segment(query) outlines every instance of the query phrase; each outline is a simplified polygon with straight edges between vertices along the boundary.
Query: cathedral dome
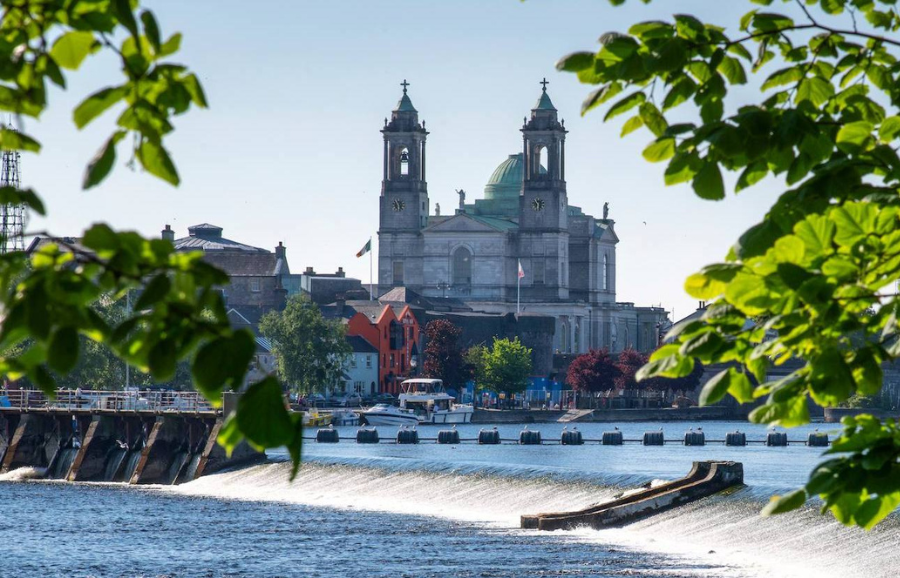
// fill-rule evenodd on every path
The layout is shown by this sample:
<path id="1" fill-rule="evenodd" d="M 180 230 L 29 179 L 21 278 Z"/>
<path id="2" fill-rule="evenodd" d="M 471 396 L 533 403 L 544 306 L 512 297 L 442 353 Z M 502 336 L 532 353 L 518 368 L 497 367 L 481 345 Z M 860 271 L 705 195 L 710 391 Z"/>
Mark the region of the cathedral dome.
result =
<path id="1" fill-rule="evenodd" d="M 511 155 L 496 168 L 486 185 L 484 191 L 484 199 L 500 199 L 517 198 L 521 192 L 524 179 L 524 157 L 523 152 Z M 540 170 L 543 175 L 547 172 L 542 165 Z"/>

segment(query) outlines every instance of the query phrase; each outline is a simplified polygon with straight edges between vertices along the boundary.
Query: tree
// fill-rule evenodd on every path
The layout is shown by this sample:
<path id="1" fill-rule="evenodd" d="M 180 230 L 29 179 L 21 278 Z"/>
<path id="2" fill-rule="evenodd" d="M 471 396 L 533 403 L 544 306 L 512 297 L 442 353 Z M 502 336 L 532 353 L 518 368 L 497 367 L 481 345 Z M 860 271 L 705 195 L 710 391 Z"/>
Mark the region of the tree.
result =
<path id="1" fill-rule="evenodd" d="M 789 427 L 809 422 L 807 398 L 822 406 L 838 405 L 855 394 L 873 395 L 883 387 L 882 364 L 900 357 L 897 319 L 900 302 L 890 288 L 900 276 L 900 160 L 896 148 L 900 130 L 899 40 L 888 35 L 900 29 L 900 16 L 893 0 L 798 0 L 790 4 L 800 18 L 756 8 L 740 19 L 736 35 L 687 14 L 635 24 L 625 33 L 604 34 L 600 51 L 577 52 L 560 60 L 558 68 L 575 73 L 582 82 L 599 85 L 583 103 L 584 114 L 623 94 L 604 114 L 607 120 L 633 110 L 622 130 L 623 136 L 645 126 L 654 137 L 642 154 L 649 162 L 667 162 L 664 181 L 669 185 L 689 182 L 698 196 L 712 201 L 726 198 L 723 171 L 736 173 L 735 192 L 750 188 L 770 174 L 788 186 L 761 222 L 742 234 L 721 263 L 710 265 L 687 279 L 685 289 L 693 297 L 711 302 L 702 318 L 677 328 L 637 377 L 682 377 L 691 373 L 696 363 L 738 362 L 709 380 L 700 394 L 701 403 L 710 405 L 728 393 L 742 403 L 766 396 L 766 403 L 750 412 L 751 421 Z M 778 513 L 796 508 L 817 494 L 840 522 L 871 528 L 900 503 L 900 425 L 866 416 L 845 419 L 843 432 L 829 451 L 832 458 L 815 467 L 805 487 L 773 500 L 763 513 Z M 757 102 L 729 99 L 729 87 L 748 82 L 748 73 L 761 75 L 762 96 Z M 801 366 L 783 380 L 766 382 L 767 367 L 793 359 Z M 678 123 L 670 123 L 665 114 L 678 108 Z M 775 0 L 754 0 L 754 4 L 771 5 Z M 761 324 L 745 323 L 753 317 L 766 320 Z"/>
<path id="2" fill-rule="evenodd" d="M 566 383 L 575 390 L 581 392 L 597 392 L 613 390 L 616 386 L 615 382 L 621 373 L 606 348 L 592 350 L 575 358 L 569 366 L 566 378 Z"/>
<path id="3" fill-rule="evenodd" d="M 325 320 L 317 306 L 305 295 L 293 295 L 287 301 L 285 309 L 281 311 L 270 311 L 264 315 L 259 324 L 260 332 L 271 341 L 273 354 L 276 358 L 279 377 L 294 391 L 304 394 L 322 392 L 337 385 L 343 379 L 343 369 L 351 349 L 345 338 L 345 327 L 338 322 Z"/>
<path id="4" fill-rule="evenodd" d="M 483 377 L 478 383 L 482 388 L 496 392 L 507 392 L 512 393 L 521 392 L 526 389 L 532 368 L 531 356 L 532 350 L 522 345 L 518 338 L 512 340 L 495 338 L 491 348 L 482 350 L 483 368 Z"/>
<path id="5" fill-rule="evenodd" d="M 648 359 L 645 355 L 630 347 L 620 352 L 616 362 L 616 366 L 619 371 L 619 375 L 616 380 L 616 388 L 622 390 L 632 390 L 642 388 L 642 385 L 637 383 L 636 376 L 639 369 L 647 363 Z"/>
<path id="6" fill-rule="evenodd" d="M 448 320 L 438 319 L 427 323 L 425 330 L 427 344 L 425 348 L 424 373 L 425 377 L 440 379 L 446 384 L 458 386 L 466 382 L 465 375 L 466 371 L 462 351 L 457 343 L 463 331 Z"/>
<path id="7" fill-rule="evenodd" d="M 31 255 L 13 251 L 0 254 L 0 307 L 5 312 L 0 327 L 0 373 L 13 380 L 25 377 L 52 397 L 58 385 L 57 378 L 70 375 L 85 352 L 82 337 L 107 347 L 116 357 L 161 382 L 174 378 L 180 361 L 190 363 L 194 387 L 218 406 L 223 391 L 242 386 L 256 346 L 251 332 L 230 328 L 220 288 L 229 281 L 223 272 L 204 262 L 200 253 L 176 253 L 171 243 L 161 239 L 146 239 L 133 232 L 119 232 L 101 222 L 84 231 L 78 243 L 48 234 L 54 240 Z M 180 48 L 181 34 L 164 37 L 153 11 L 139 9 L 137 0 L 11 2 L 4 0 L 0 35 L 0 110 L 15 115 L 20 131 L 0 126 L 0 149 L 39 154 L 42 145 L 23 130 L 23 117 L 39 118 L 49 103 L 48 81 L 65 91 L 68 79 L 91 54 L 108 52 L 123 75 L 120 84 L 95 91 L 73 110 L 73 121 L 80 130 L 117 105 L 125 108 L 115 121 L 115 129 L 86 167 L 82 185 L 85 190 L 99 185 L 114 169 L 118 145 L 127 145 L 130 157 L 148 173 L 177 187 L 181 179 L 163 141 L 174 129 L 173 120 L 193 107 L 206 108 L 206 97 L 197 76 L 185 66 L 169 60 Z M 273 377 L 251 384 L 222 428 L 219 440 L 229 451 L 245 438 L 259 448 L 287 446 L 293 462 L 292 478 L 299 464 L 302 435 L 301 416 L 288 413 L 282 401 L 280 384 Z M 92 306 L 107 295 L 117 298 L 138 287 L 143 290 L 132 311 L 112 324 L 94 312 Z M 21 205 L 42 216 L 48 212 L 36 191 L 9 186 L 0 188 L 0 204 Z M 14 355 L 21 346 L 25 353 Z"/>
<path id="8" fill-rule="evenodd" d="M 476 389 L 483 389 L 482 384 L 487 381 L 486 371 L 487 363 L 487 358 L 489 354 L 489 349 L 482 344 L 471 346 L 464 354 L 463 357 L 466 370 L 474 381 Z"/>

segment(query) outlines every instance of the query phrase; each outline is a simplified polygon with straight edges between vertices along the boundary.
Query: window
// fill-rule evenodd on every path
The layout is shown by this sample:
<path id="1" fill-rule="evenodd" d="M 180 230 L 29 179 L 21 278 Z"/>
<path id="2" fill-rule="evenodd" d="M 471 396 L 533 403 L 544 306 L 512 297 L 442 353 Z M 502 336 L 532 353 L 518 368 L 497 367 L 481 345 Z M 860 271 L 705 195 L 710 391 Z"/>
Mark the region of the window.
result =
<path id="1" fill-rule="evenodd" d="M 253 292 L 260 292 L 261 290 L 260 283 L 260 279 L 258 278 L 251 278 L 250 281 L 250 290 Z"/>
<path id="2" fill-rule="evenodd" d="M 409 176 L 409 155 L 408 150 L 405 146 L 401 151 L 400 156 L 400 176 Z"/>
<path id="3" fill-rule="evenodd" d="M 352 368 L 356 368 L 357 366 L 357 360 L 355 355 L 352 355 L 350 359 L 350 367 Z"/>
<path id="4" fill-rule="evenodd" d="M 393 368 L 395 367 L 395 355 L 396 354 L 392 353 L 390 355 L 390 367 Z"/>
<path id="5" fill-rule="evenodd" d="M 372 367 L 372 357 L 371 355 L 367 355 L 366 358 L 366 367 L 367 369 L 371 369 Z"/>
<path id="6" fill-rule="evenodd" d="M 564 287 L 567 286 L 566 265 L 564 261 L 560 263 L 560 286 Z"/>
<path id="7" fill-rule="evenodd" d="M 532 260 L 532 283 L 535 285 L 543 285 L 545 281 L 545 263 L 543 258 L 536 258 Z"/>
<path id="8" fill-rule="evenodd" d="M 609 268 L 608 257 L 605 253 L 603 256 L 602 273 L 602 288 L 605 292 L 609 290 Z"/>
<path id="9" fill-rule="evenodd" d="M 466 247 L 459 247 L 453 254 L 452 262 L 453 264 L 453 275 L 452 279 L 453 285 L 467 285 L 471 284 L 471 260 L 472 254 Z"/>
<path id="10" fill-rule="evenodd" d="M 354 384 L 354 391 L 359 394 L 360 394 L 364 393 L 364 389 L 365 383 L 362 381 L 355 381 Z"/>
<path id="11" fill-rule="evenodd" d="M 404 266 L 403 261 L 394 261 L 393 266 L 393 285 L 398 286 L 404 286 Z"/>

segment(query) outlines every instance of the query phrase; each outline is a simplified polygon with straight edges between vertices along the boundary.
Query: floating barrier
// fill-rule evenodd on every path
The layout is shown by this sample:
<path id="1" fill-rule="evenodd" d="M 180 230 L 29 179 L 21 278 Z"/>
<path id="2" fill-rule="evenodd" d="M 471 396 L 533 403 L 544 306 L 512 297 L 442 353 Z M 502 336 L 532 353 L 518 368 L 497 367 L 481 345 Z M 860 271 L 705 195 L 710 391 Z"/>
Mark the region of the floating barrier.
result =
<path id="1" fill-rule="evenodd" d="M 601 441 L 602 445 L 623 445 L 623 436 L 622 431 L 616 430 L 614 431 L 603 432 Z"/>
<path id="2" fill-rule="evenodd" d="M 460 435 L 457 430 L 453 429 L 454 430 L 445 430 L 439 431 L 437 439 L 438 444 L 460 444 Z"/>
<path id="3" fill-rule="evenodd" d="M 684 436 L 684 446 L 705 446 L 705 434 L 701 431 L 687 431 Z"/>
<path id="4" fill-rule="evenodd" d="M 339 443 L 339 432 L 332 428 L 325 428 L 323 429 L 318 429 L 316 435 L 316 443 Z"/>
<path id="5" fill-rule="evenodd" d="M 581 432 L 577 430 L 566 430 L 562 432 L 561 439 L 561 445 L 583 445 L 584 443 L 583 437 Z"/>
<path id="6" fill-rule="evenodd" d="M 766 440 L 766 446 L 773 447 L 778 447 L 787 446 L 788 444 L 787 434 L 783 432 L 768 432 Z"/>
<path id="7" fill-rule="evenodd" d="M 726 446 L 746 446 L 747 442 L 745 433 L 737 431 L 726 434 L 725 443 Z"/>
<path id="8" fill-rule="evenodd" d="M 813 432 L 808 435 L 807 441 L 807 445 L 811 447 L 827 447 L 829 444 L 829 439 L 828 434 L 819 432 Z"/>
<path id="9" fill-rule="evenodd" d="M 396 439 L 396 443 L 405 445 L 408 444 L 419 444 L 419 438 L 418 431 L 414 429 L 400 429 L 397 433 Z"/>
<path id="10" fill-rule="evenodd" d="M 655 431 L 653 432 L 645 432 L 642 441 L 643 445 L 648 446 L 662 446 L 665 442 L 664 435 L 662 431 Z"/>
<path id="11" fill-rule="evenodd" d="M 370 429 L 362 428 L 357 431 L 356 438 L 357 443 L 364 444 L 376 444 L 380 442 L 379 435 L 377 429 Z"/>
<path id="12" fill-rule="evenodd" d="M 519 440 L 519 445 L 539 445 L 542 443 L 541 434 L 539 431 L 531 430 L 527 430 L 520 431 Z"/>
<path id="13" fill-rule="evenodd" d="M 686 477 L 658 486 L 641 490 L 616 500 L 575 512 L 549 513 L 521 516 L 521 528 L 544 530 L 548 531 L 588 526 L 598 529 L 611 526 L 617 526 L 706 497 L 726 489 L 743 483 L 743 471 L 741 463 L 733 462 L 694 462 L 692 469 Z"/>
<path id="14" fill-rule="evenodd" d="M 479 431 L 478 440 L 478 444 L 483 445 L 496 445 L 500 444 L 500 433 L 496 429 L 490 430 L 483 429 Z"/>

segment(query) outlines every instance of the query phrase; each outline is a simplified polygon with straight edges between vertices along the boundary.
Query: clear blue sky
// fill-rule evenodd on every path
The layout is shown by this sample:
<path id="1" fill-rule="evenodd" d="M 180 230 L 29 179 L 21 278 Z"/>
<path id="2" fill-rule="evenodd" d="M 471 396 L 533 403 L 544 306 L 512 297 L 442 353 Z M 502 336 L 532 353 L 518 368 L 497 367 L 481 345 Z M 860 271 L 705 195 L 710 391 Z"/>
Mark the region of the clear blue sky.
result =
<path id="1" fill-rule="evenodd" d="M 597 216 L 608 200 L 618 233 L 618 299 L 644 305 L 661 304 L 681 318 L 697 305 L 682 291 L 683 278 L 704 264 L 720 259 L 740 232 L 760 218 L 782 188 L 774 180 L 717 204 L 696 198 L 688 186 L 663 187 L 663 165 L 649 165 L 639 154 L 651 138 L 645 130 L 619 139 L 622 118 L 604 125 L 601 112 L 579 117 L 580 103 L 590 89 L 571 75 L 555 72 L 554 61 L 570 51 L 595 48 L 600 33 L 626 29 L 634 22 L 689 12 L 734 31 L 740 14 L 751 7 L 748 1 L 658 0 L 648 6 L 636 1 L 615 9 L 602 0 L 348 0 L 311 1 L 161 0 L 149 2 L 166 34 L 176 30 L 185 33 L 179 58 L 201 76 L 211 109 L 194 111 L 176 121 L 177 130 L 167 141 L 183 179 L 178 189 L 125 166 L 121 155 L 114 174 L 99 188 L 83 193 L 79 185 L 84 166 L 111 131 L 116 115 L 108 113 L 81 133 L 71 123 L 71 109 L 86 95 L 119 79 L 115 61 L 91 57 L 65 93 L 54 91 L 48 113 L 25 127 L 45 145 L 42 155 L 24 157 L 23 181 L 44 195 L 50 211 L 47 221 L 33 221 L 30 230 L 46 228 L 59 235 L 77 235 L 92 222 L 104 221 L 155 236 L 167 222 L 183 237 L 189 225 L 208 221 L 223 227 L 229 238 L 270 249 L 283 240 L 294 273 L 312 265 L 320 272 L 341 267 L 367 282 L 369 262 L 353 256 L 377 229 L 382 157 L 381 125 L 401 95 L 400 80 L 410 80 L 409 95 L 429 128 L 428 177 L 430 198 L 449 211 L 458 201 L 453 189 L 465 188 L 469 201 L 479 196 L 494 167 L 521 148 L 519 126 L 539 95 L 541 77 L 551 80 L 548 90 L 567 127 L 567 173 L 570 202 Z M 739 98 L 753 98 L 756 89 L 747 88 Z"/>

